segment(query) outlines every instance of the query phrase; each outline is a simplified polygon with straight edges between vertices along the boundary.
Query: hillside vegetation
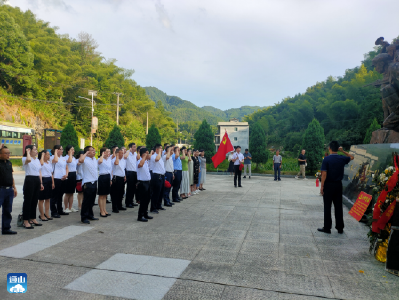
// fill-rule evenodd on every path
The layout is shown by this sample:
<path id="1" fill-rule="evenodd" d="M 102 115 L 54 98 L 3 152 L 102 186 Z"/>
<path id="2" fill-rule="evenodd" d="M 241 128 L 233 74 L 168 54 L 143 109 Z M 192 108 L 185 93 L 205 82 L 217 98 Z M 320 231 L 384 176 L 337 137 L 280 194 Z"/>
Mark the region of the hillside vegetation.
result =
<path id="1" fill-rule="evenodd" d="M 6 5 L 0 5 L 0 100 L 4 106 L 0 113 L 0 118 L 9 121 L 19 122 L 40 130 L 39 123 L 46 126 L 61 129 L 70 119 L 80 136 L 89 139 L 91 109 L 90 102 L 77 96 L 88 97 L 88 89 L 96 91 L 94 115 L 99 118 L 99 130 L 94 136 L 96 146 L 102 145 L 116 121 L 116 103 L 117 97 L 114 92 L 124 93 L 120 98 L 120 125 L 126 140 L 144 141 L 145 131 L 146 113 L 149 112 L 149 123 L 156 123 L 164 140 L 169 141 L 175 140 L 176 135 L 174 122 L 163 109 L 156 106 L 143 89 L 131 78 L 134 72 L 117 66 L 115 59 L 106 59 L 96 50 L 98 46 L 96 42 L 89 34 L 81 32 L 77 38 L 57 34 L 57 28 L 51 27 L 48 22 L 37 19 L 31 11 L 23 12 L 19 9 Z M 28 110 L 32 113 L 10 115 L 10 112 Z M 20 98 L 10 98 L 16 95 Z"/>
<path id="2" fill-rule="evenodd" d="M 176 96 L 170 96 L 155 87 L 145 87 L 147 95 L 160 107 L 159 101 L 161 102 L 165 110 L 171 113 L 170 115 L 174 120 L 178 120 L 181 123 L 192 121 L 198 121 L 200 122 L 205 119 L 212 125 L 216 125 L 220 121 L 227 121 L 232 118 L 237 118 L 241 121 L 245 115 L 250 114 L 265 107 L 253 106 L 243 106 L 239 108 L 232 108 L 224 111 L 211 106 L 198 107 L 190 101 L 184 100 Z"/>
<path id="3" fill-rule="evenodd" d="M 380 125 L 383 121 L 382 101 L 379 89 L 369 84 L 383 77 L 372 67 L 372 60 L 379 52 L 379 47 L 375 47 L 373 51 L 365 54 L 361 66 L 346 70 L 344 76 L 335 78 L 330 76 L 324 81 L 318 83 L 308 88 L 305 93 L 286 98 L 276 105 L 253 113 L 243 118 L 250 123 L 250 131 L 252 124 L 258 122 L 266 132 L 269 145 L 280 145 L 286 150 L 298 152 L 302 144 L 304 132 L 310 122 L 315 118 L 319 121 L 324 130 L 325 141 L 337 140 L 345 147 L 355 144 L 362 144 L 369 126 L 376 119 Z"/>

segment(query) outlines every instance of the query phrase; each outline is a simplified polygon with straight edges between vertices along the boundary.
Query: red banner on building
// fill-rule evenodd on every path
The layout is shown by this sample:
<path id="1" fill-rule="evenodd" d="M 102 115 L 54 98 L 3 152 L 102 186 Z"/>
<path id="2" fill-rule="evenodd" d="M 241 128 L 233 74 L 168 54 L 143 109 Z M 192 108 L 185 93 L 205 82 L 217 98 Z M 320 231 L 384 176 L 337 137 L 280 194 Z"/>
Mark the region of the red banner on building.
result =
<path id="1" fill-rule="evenodd" d="M 349 212 L 350 215 L 354 217 L 359 222 L 367 209 L 372 198 L 372 195 L 367 194 L 364 192 L 360 192 L 360 193 L 357 198 L 355 203 Z"/>

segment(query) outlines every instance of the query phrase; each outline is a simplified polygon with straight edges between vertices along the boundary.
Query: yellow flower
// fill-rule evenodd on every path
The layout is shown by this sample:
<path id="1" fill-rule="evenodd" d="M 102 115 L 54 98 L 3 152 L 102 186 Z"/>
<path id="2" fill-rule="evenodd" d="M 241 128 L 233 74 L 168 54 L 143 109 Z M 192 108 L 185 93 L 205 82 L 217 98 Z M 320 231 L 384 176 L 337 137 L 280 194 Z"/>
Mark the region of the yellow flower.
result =
<path id="1" fill-rule="evenodd" d="M 363 274 L 365 272 L 362 270 L 358 270 L 360 271 L 358 272 Z"/>

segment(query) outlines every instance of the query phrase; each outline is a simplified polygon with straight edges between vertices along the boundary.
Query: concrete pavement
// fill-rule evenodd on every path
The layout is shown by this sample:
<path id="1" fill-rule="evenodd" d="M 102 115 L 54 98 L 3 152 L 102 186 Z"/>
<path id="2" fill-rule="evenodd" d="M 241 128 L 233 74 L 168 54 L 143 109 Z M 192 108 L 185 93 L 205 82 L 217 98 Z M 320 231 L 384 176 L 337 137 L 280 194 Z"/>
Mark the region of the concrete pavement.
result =
<path id="1" fill-rule="evenodd" d="M 22 207 L 22 192 L 23 172 L 15 175 L 20 195 L 14 201 L 12 229 L 18 231 L 17 236 L 0 236 L 0 299 L 15 299 L 6 289 L 6 277 L 8 273 L 28 273 L 28 293 L 18 295 L 20 299 L 171 299 L 347 299 L 399 299 L 399 278 L 384 271 L 384 264 L 378 262 L 368 252 L 369 245 L 366 234 L 369 229 L 348 215 L 348 209 L 344 206 L 345 224 L 344 235 L 339 235 L 334 229 L 331 235 L 317 232 L 317 228 L 323 226 L 323 204 L 314 180 L 284 179 L 280 182 L 274 182 L 272 178 L 254 176 L 250 179 L 242 179 L 243 188 L 234 188 L 232 176 L 207 175 L 206 191 L 162 211 L 147 223 L 136 222 L 137 207 L 85 225 L 81 224 L 79 213 L 73 213 L 30 230 L 16 227 L 16 218 Z M 94 206 L 95 216 L 99 215 L 98 207 Z"/>

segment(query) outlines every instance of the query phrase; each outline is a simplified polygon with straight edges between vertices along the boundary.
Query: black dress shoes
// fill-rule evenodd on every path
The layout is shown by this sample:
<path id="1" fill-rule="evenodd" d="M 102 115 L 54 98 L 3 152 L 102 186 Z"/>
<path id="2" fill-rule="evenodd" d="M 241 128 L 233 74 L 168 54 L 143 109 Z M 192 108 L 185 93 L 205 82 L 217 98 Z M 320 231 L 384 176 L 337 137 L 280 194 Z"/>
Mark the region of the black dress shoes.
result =
<path id="1" fill-rule="evenodd" d="M 338 231 L 339 234 L 343 234 L 343 229 L 339 230 Z"/>
<path id="2" fill-rule="evenodd" d="M 119 211 L 117 210 L 112 210 L 113 213 L 119 213 Z"/>
<path id="3" fill-rule="evenodd" d="M 107 214 L 105 215 L 100 214 L 100 217 L 107 217 Z"/>
<path id="4" fill-rule="evenodd" d="M 318 228 L 317 230 L 320 232 L 325 232 L 323 233 L 331 234 L 331 230 L 326 230 L 323 228 Z"/>
<path id="5" fill-rule="evenodd" d="M 118 208 L 118 209 L 123 211 L 128 210 L 124 207 L 120 207 L 122 208 Z"/>
<path id="6" fill-rule="evenodd" d="M 238 187 L 242 187 L 240 184 Z"/>
<path id="7" fill-rule="evenodd" d="M 148 215 L 145 215 L 144 218 L 149 219 L 153 219 L 153 217 Z"/>
<path id="8" fill-rule="evenodd" d="M 64 212 L 59 213 L 59 215 L 69 215 L 69 213 L 67 213 L 63 211 Z"/>
<path id="9" fill-rule="evenodd" d="M 158 214 L 159 213 L 158 210 L 151 210 L 150 213 L 153 213 Z"/>
<path id="10" fill-rule="evenodd" d="M 81 222 L 85 224 L 90 224 L 90 221 L 87 219 L 81 220 Z"/>
<path id="11" fill-rule="evenodd" d="M 138 204 L 133 203 L 133 205 L 132 203 L 133 207 L 138 206 Z"/>
<path id="12" fill-rule="evenodd" d="M 113 203 L 111 201 L 107 200 L 106 199 L 106 203 Z"/>
<path id="13" fill-rule="evenodd" d="M 58 214 L 51 214 L 51 217 L 54 218 L 60 218 L 60 215 Z"/>
<path id="14" fill-rule="evenodd" d="M 107 213 L 107 216 L 111 216 L 111 214 Z"/>
<path id="15" fill-rule="evenodd" d="M 178 203 L 180 203 L 180 200 L 173 200 L 173 202 Z"/>
<path id="16" fill-rule="evenodd" d="M 99 218 L 91 217 L 92 218 L 87 218 L 92 221 L 99 220 Z"/>
<path id="17" fill-rule="evenodd" d="M 137 221 L 146 222 L 148 222 L 148 219 L 144 218 L 145 217 L 141 217 L 137 219 Z"/>
<path id="18" fill-rule="evenodd" d="M 2 235 L 8 235 L 17 234 L 17 232 L 15 231 L 13 231 L 9 229 L 7 230 L 2 231 Z"/>
<path id="19" fill-rule="evenodd" d="M 157 209 L 159 210 L 167 210 L 165 208 L 161 207 L 159 208 Z"/>
<path id="20" fill-rule="evenodd" d="M 166 203 L 168 204 L 164 204 L 164 206 L 171 207 L 172 207 L 172 204 Z"/>
<path id="21" fill-rule="evenodd" d="M 125 207 L 129 208 L 134 208 L 134 205 L 130 204 Z"/>

